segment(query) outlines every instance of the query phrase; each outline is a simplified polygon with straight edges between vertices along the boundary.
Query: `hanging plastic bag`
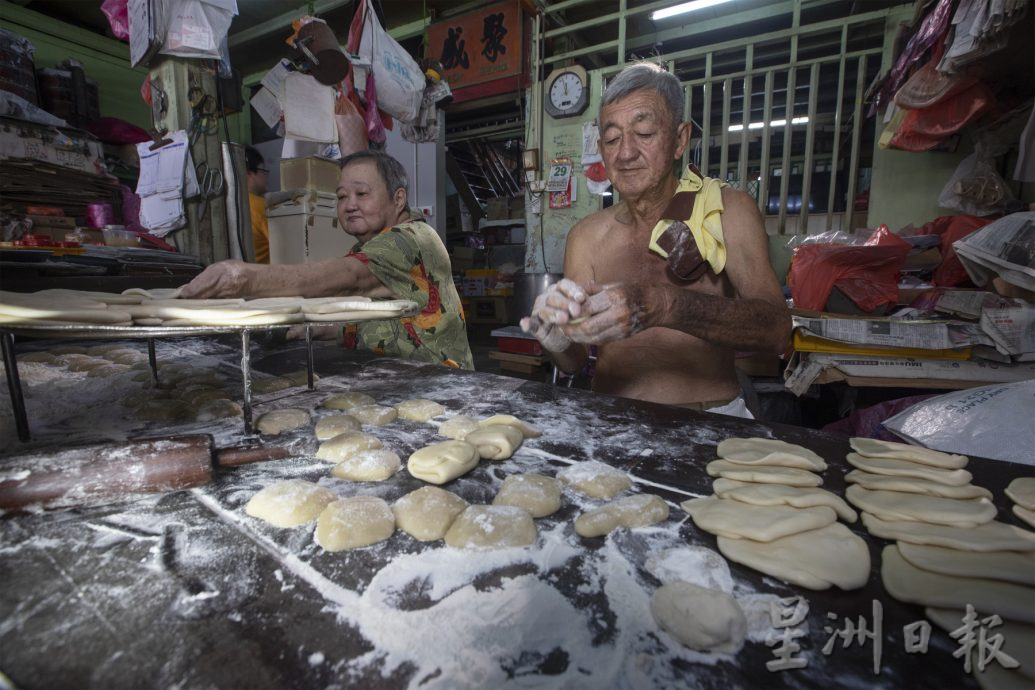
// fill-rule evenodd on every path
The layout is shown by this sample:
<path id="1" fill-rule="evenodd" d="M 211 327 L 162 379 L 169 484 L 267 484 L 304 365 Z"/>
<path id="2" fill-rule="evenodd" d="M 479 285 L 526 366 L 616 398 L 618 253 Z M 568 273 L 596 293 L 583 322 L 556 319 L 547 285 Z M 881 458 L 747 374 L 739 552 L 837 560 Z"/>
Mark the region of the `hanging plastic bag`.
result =
<path id="1" fill-rule="evenodd" d="M 359 48 L 359 56 L 370 63 L 372 71 L 377 81 L 378 95 L 377 102 L 380 109 L 404 123 L 413 123 L 419 115 L 426 81 L 424 73 L 410 54 L 384 30 L 370 4 L 370 0 L 365 0 L 365 13 L 362 36 Z M 367 94 L 366 98 L 369 103 L 371 99 Z"/>
<path id="2" fill-rule="evenodd" d="M 128 0 L 104 0 L 101 5 L 101 10 L 108 20 L 112 33 L 117 39 L 125 41 L 129 38 Z"/>
<path id="3" fill-rule="evenodd" d="M 352 102 L 343 92 L 338 92 L 335 103 L 335 121 L 338 132 L 340 156 L 343 157 L 368 148 L 368 138 L 365 119 Z"/>
<path id="4" fill-rule="evenodd" d="M 163 54 L 189 58 L 204 58 L 221 59 L 220 46 L 223 39 L 227 34 L 233 18 L 238 12 L 236 0 L 168 0 L 167 9 L 167 31 L 164 47 L 159 51 Z"/>
<path id="5" fill-rule="evenodd" d="M 378 114 L 378 109 L 377 90 L 375 84 L 375 76 L 373 72 L 368 72 L 366 79 L 366 87 L 365 92 L 367 100 L 366 119 L 366 133 L 369 144 L 383 145 L 386 140 L 386 136 L 384 128 Z"/>

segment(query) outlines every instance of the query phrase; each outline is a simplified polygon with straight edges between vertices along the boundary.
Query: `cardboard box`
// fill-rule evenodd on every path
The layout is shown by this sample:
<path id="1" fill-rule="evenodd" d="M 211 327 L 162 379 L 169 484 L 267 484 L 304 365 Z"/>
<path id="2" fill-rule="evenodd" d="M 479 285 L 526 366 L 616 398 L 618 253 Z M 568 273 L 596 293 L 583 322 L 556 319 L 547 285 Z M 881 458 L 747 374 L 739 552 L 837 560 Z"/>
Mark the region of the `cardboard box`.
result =
<path id="1" fill-rule="evenodd" d="M 280 181 L 281 189 L 285 190 L 303 188 L 312 189 L 325 193 L 336 194 L 341 171 L 338 162 L 316 157 L 281 159 L 280 164 Z"/>

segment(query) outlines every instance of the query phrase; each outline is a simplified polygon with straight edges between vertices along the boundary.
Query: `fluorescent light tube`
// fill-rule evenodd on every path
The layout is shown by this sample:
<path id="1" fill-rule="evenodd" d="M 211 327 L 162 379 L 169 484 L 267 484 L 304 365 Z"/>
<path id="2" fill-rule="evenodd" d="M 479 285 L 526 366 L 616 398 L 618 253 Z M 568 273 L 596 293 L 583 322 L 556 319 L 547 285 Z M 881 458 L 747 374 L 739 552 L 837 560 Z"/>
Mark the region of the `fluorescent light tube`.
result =
<path id="1" fill-rule="evenodd" d="M 711 7 L 729 2 L 731 0 L 694 0 L 690 2 L 685 2 L 665 9 L 654 11 L 650 18 L 654 21 Z"/>

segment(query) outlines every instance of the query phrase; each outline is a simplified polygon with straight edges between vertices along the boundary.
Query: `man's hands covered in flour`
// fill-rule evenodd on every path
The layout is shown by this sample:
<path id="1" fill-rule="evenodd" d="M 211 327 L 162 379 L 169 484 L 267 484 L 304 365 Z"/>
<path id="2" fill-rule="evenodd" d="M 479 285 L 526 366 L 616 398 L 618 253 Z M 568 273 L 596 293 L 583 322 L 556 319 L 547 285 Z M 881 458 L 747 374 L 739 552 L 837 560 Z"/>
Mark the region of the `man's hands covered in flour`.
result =
<path id="1" fill-rule="evenodd" d="M 592 282 L 584 287 L 566 278 L 552 285 L 537 298 L 531 315 L 520 320 L 522 329 L 537 338 L 544 348 L 552 352 L 564 352 L 574 343 L 601 344 L 628 338 L 650 326 L 650 288 L 632 285 L 598 285 Z"/>

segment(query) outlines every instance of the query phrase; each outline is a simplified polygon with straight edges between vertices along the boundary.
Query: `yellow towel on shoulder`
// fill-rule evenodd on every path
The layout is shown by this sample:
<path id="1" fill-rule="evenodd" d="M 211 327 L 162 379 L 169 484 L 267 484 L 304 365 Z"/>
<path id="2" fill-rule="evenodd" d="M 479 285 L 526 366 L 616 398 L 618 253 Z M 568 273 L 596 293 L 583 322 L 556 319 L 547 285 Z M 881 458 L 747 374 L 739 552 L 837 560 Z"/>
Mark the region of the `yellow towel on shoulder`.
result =
<path id="1" fill-rule="evenodd" d="M 676 194 L 683 192 L 696 192 L 697 195 L 689 218 L 661 218 L 652 231 L 649 249 L 664 258 L 668 258 L 668 253 L 658 245 L 658 239 L 673 221 L 681 221 L 686 224 L 693 236 L 701 256 L 717 275 L 724 269 L 726 258 L 726 251 L 721 220 L 721 215 L 724 209 L 720 190 L 727 185 L 719 180 L 698 175 L 692 167 L 688 166 L 677 187 Z"/>

